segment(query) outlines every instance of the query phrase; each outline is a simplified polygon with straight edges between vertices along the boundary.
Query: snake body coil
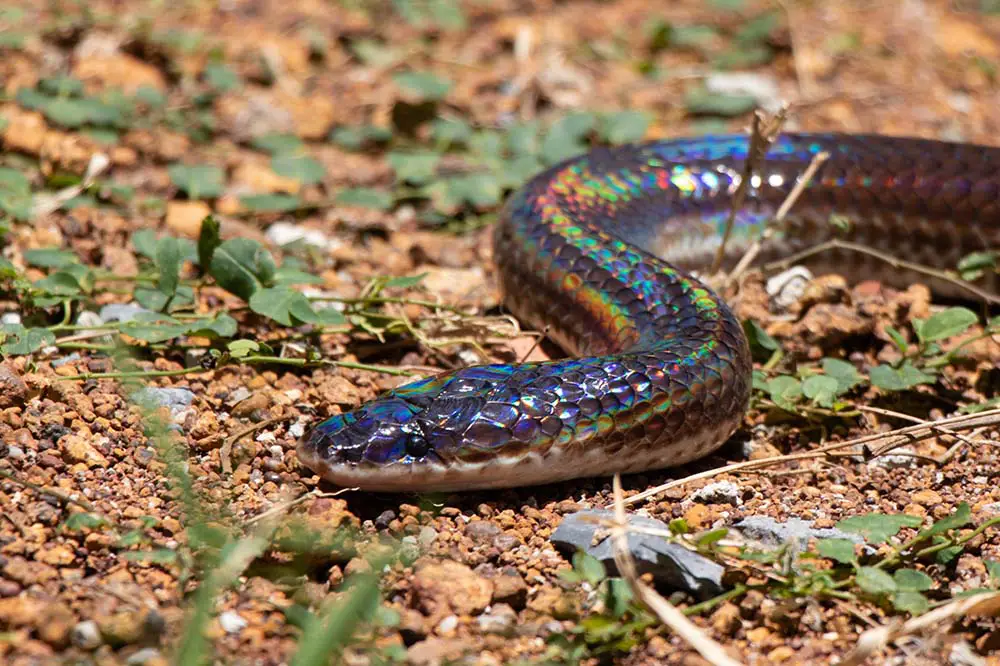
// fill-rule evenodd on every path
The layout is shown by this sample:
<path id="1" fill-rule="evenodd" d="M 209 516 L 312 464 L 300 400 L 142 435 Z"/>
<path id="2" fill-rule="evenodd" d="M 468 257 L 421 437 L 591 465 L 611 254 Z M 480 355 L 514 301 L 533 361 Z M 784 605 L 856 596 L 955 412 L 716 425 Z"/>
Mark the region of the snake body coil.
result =
<path id="1" fill-rule="evenodd" d="M 470 367 L 404 386 L 356 409 L 321 422 L 299 443 L 299 460 L 333 483 L 375 490 L 458 490 L 540 484 L 573 478 L 675 466 L 706 455 L 718 448 L 737 428 L 748 404 L 752 366 L 747 341 L 732 311 L 716 294 L 685 271 L 706 266 L 717 249 L 746 158 L 747 136 L 721 136 L 657 142 L 595 151 L 546 170 L 510 198 L 495 232 L 495 255 L 506 306 L 522 320 L 540 328 L 576 358 L 548 362 Z M 834 236 L 836 218 L 850 222 L 846 238 L 918 263 L 951 267 L 966 253 L 996 246 L 1000 235 L 1000 149 L 885 136 L 783 135 L 771 147 L 762 165 L 753 176 L 726 251 L 728 266 L 760 232 L 817 152 L 830 153 L 776 235 L 765 248 L 764 258 L 785 254 Z M 864 274 L 896 284 L 918 276 L 886 268 L 861 254 L 826 253 L 818 269 L 834 269 L 854 280 Z"/>

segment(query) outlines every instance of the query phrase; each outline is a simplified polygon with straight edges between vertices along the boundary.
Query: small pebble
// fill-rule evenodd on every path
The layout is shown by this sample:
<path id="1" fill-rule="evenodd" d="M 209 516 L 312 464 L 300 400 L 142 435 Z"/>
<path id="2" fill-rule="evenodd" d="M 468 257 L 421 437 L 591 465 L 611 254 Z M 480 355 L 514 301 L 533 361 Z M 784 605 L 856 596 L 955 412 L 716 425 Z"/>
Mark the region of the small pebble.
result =
<path id="1" fill-rule="evenodd" d="M 429 526 L 423 526 L 417 536 L 417 540 L 421 547 L 426 548 L 433 544 L 433 543 L 437 538 L 438 534 L 436 530 Z"/>
<path id="2" fill-rule="evenodd" d="M 454 615 L 450 615 L 441 620 L 437 627 L 437 632 L 440 634 L 447 634 L 452 632 L 458 627 L 458 618 Z"/>
<path id="3" fill-rule="evenodd" d="M 81 359 L 81 357 L 79 353 L 74 352 L 66 356 L 51 361 L 51 365 L 54 367 L 61 367 L 67 364 L 77 361 Z"/>
<path id="4" fill-rule="evenodd" d="M 151 647 L 147 647 L 139 650 L 128 657 L 125 663 L 131 666 L 139 666 L 155 660 L 160 660 L 162 657 L 161 653 L 156 649 Z"/>
<path id="5" fill-rule="evenodd" d="M 102 307 L 99 312 L 99 317 L 105 322 L 128 322 L 134 320 L 138 314 L 150 311 L 136 304 L 109 304 Z"/>
<path id="6" fill-rule="evenodd" d="M 24 451 L 20 447 L 13 445 L 9 445 L 7 453 L 7 458 L 14 460 L 20 459 L 24 457 Z"/>
<path id="7" fill-rule="evenodd" d="M 19 325 L 23 322 L 20 314 L 16 312 L 8 312 L 0 315 L 0 324 L 7 325 Z"/>
<path id="8" fill-rule="evenodd" d="M 98 327 L 103 326 L 105 322 L 98 313 L 90 311 L 83 311 L 78 315 L 76 322 L 76 326 L 87 327 L 87 326 Z"/>
<path id="9" fill-rule="evenodd" d="M 724 481 L 707 485 L 692 494 L 690 500 L 704 504 L 729 504 L 735 506 L 739 506 L 742 502 L 739 486 L 732 482 Z"/>
<path id="10" fill-rule="evenodd" d="M 247 626 L 247 621 L 234 611 L 226 611 L 219 615 L 219 624 L 226 633 L 233 634 L 237 633 Z"/>
<path id="11" fill-rule="evenodd" d="M 481 615 L 477 618 L 477 622 L 481 631 L 485 633 L 504 634 L 508 634 L 512 632 L 517 620 L 517 616 L 513 609 L 505 604 L 497 604 L 492 609 L 490 613 Z"/>
<path id="12" fill-rule="evenodd" d="M 388 529 L 391 522 L 396 518 L 396 514 L 391 510 L 386 510 L 379 515 L 375 520 L 375 528 L 382 530 Z"/>
<path id="13" fill-rule="evenodd" d="M 70 638 L 73 645 L 85 650 L 94 650 L 102 644 L 102 638 L 96 622 L 88 620 L 77 623 L 72 630 Z"/>

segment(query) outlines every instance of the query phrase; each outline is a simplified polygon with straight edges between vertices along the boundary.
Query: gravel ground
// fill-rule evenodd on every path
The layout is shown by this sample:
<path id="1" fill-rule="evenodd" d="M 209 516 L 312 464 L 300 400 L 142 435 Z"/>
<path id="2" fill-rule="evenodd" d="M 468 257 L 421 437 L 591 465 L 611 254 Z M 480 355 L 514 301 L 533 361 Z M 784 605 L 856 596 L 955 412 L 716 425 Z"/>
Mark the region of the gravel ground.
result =
<path id="1" fill-rule="evenodd" d="M 564 579 L 570 563 L 549 539 L 566 514 L 612 504 L 609 478 L 534 488 L 420 497 L 351 492 L 329 486 L 296 462 L 295 443 L 305 427 L 411 379 L 365 366 L 423 374 L 480 360 L 470 338 L 492 359 L 548 358 L 559 351 L 512 326 L 500 312 L 487 227 L 497 203 L 452 206 L 445 193 L 430 204 L 394 188 L 390 149 L 374 140 L 352 149 L 343 131 L 390 126 L 397 139 L 433 146 L 426 124 L 411 127 L 412 116 L 426 113 L 491 129 L 534 118 L 546 123 L 575 110 L 650 112 L 646 138 L 747 128 L 749 103 L 772 109 L 782 100 L 797 101 L 785 129 L 879 132 L 998 144 L 1000 18 L 969 2 L 789 3 L 753 36 L 739 35 L 772 5 L 752 2 L 463 2 L 465 26 L 443 28 L 454 14 L 413 26 L 397 10 L 451 3 L 277 2 L 25 4 L 0 16 L 0 166 L 26 174 L 36 198 L 78 181 L 96 153 L 110 160 L 101 182 L 81 203 L 10 222 L 2 252 L 25 280 L 42 280 L 49 269 L 29 261 L 30 251 L 58 246 L 105 275 L 92 294 L 76 299 L 66 327 L 32 355 L 7 354 L 0 375 L 0 660 L 11 665 L 51 663 L 169 664 L 198 586 L 206 538 L 171 465 L 180 464 L 191 480 L 191 494 L 233 534 L 255 529 L 284 506 L 276 536 L 292 538 L 297 525 L 325 536 L 304 558 L 276 542 L 219 595 L 204 630 L 219 664 L 287 664 L 300 634 L 289 609 L 316 609 L 342 596 L 338 586 L 390 540 L 400 540 L 407 557 L 380 578 L 391 620 L 359 634 L 343 663 L 542 663 L 552 639 L 600 612 L 591 589 Z M 134 302 L 133 288 L 149 264 L 132 239 L 141 232 L 193 239 L 210 211 L 220 219 L 222 239 L 255 239 L 317 277 L 310 289 L 344 298 L 358 298 L 374 277 L 426 275 L 420 285 L 385 292 L 410 302 L 382 305 L 392 320 L 425 322 L 412 333 L 390 330 L 386 343 L 356 327 L 303 339 L 302 327 L 280 326 L 219 285 L 200 286 L 189 313 L 230 313 L 242 339 L 263 342 L 298 359 L 306 348 L 345 365 L 306 367 L 277 363 L 210 363 L 207 338 L 192 334 L 164 345 L 128 339 L 138 378 L 100 378 L 122 368 L 98 328 L 113 317 L 101 307 Z M 909 457 L 804 459 L 752 473 L 732 473 L 675 487 L 635 508 L 665 522 L 681 518 L 693 532 L 729 526 L 748 516 L 805 519 L 824 529 L 851 515 L 878 512 L 938 520 L 969 504 L 973 528 L 1000 514 L 996 447 L 965 444 L 944 463 L 936 462 L 956 442 L 945 435 L 913 444 Z M 900 360 L 891 333 L 939 311 L 940 302 L 920 283 L 904 291 L 822 275 L 782 308 L 770 303 L 764 279 L 754 274 L 742 286 L 737 312 L 757 322 L 785 348 L 784 369 L 834 356 L 863 367 Z M 891 606 L 860 600 L 771 593 L 758 569 L 734 567 L 729 574 L 761 588 L 693 616 L 694 622 L 744 664 L 832 663 L 852 648 L 863 630 L 890 621 Z M 899 428 L 906 421 L 867 411 L 846 419 L 802 418 L 758 403 L 735 438 L 716 455 L 682 469 L 626 477 L 626 495 L 734 461 L 809 451 L 821 442 Z M 972 343 L 937 383 L 898 395 L 865 386 L 851 394 L 850 403 L 936 419 L 994 397 L 1000 348 L 989 336 Z M 47 78 L 69 75 L 91 96 L 116 88 L 165 100 L 103 135 L 52 111 L 40 112 L 18 91 L 43 89 Z M 963 619 L 888 647 L 872 663 L 999 664 L 1000 633 L 991 618 Z M 989 583 L 986 561 L 1000 558 L 1000 536 L 986 529 L 949 565 L 923 563 L 937 601 Z M 608 659 L 621 664 L 704 664 L 704 659 L 668 630 L 656 624 L 641 631 L 636 647 Z M 277 135 L 302 141 L 322 177 L 274 168 L 260 138 Z M 64 315 L 58 302 L 31 309 L 5 287 L 4 321 L 56 327 Z M 226 176 L 221 191 L 201 197 L 170 171 L 177 164 L 219 166 Z M 434 72 L 454 84 L 440 103 L 422 86 L 408 90 L 395 76 L 409 67 Z M 391 207 L 355 205 L 335 195 L 362 187 L 393 192 Z M 295 212 L 268 212 L 246 202 L 247 194 L 295 196 Z M 140 382 L 166 428 L 157 440 L 134 398 Z M 438 299 L 472 313 L 456 320 L 414 301 Z M 737 109 L 703 114 L 695 94 Z M 439 169 L 461 173 L 464 163 L 446 154 Z M 983 329 L 978 325 L 944 344 L 950 349 Z M 683 608 L 697 601 L 681 592 L 669 597 Z"/>

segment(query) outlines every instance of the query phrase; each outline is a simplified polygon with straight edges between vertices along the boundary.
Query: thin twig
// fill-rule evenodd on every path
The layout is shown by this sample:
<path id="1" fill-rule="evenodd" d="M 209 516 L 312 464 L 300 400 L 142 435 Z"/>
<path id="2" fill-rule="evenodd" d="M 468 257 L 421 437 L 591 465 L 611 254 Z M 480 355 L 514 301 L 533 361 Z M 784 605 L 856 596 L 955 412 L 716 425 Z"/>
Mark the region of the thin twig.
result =
<path id="1" fill-rule="evenodd" d="M 725 250 L 734 227 L 737 213 L 742 207 L 754 173 L 762 162 L 771 143 L 776 139 L 787 116 L 788 106 L 784 104 L 781 109 L 765 122 L 764 114 L 760 111 L 754 112 L 747 154 L 740 181 L 732 198 L 729 213 L 720 244 L 708 274 L 713 276 L 719 272 L 725 256 Z"/>
<path id="2" fill-rule="evenodd" d="M 929 628 L 939 628 L 943 632 L 947 621 L 971 615 L 996 616 L 1000 600 L 1000 592 L 991 591 L 956 600 L 904 622 L 897 621 L 865 631 L 859 638 L 854 649 L 840 662 L 840 666 L 859 666 L 876 652 L 884 648 L 891 642 L 923 631 Z"/>
<path id="3" fill-rule="evenodd" d="M 804 259 L 828 250 L 841 249 L 857 252 L 873 257 L 890 265 L 895 268 L 909 270 L 946 282 L 970 293 L 992 304 L 1000 304 L 1000 297 L 952 275 L 945 271 L 938 270 L 924 265 L 906 261 L 867 246 L 839 239 L 830 239 L 784 258 L 766 264 L 761 268 L 765 271 L 784 269 Z"/>
<path id="4" fill-rule="evenodd" d="M 653 589 L 639 580 L 634 560 L 628 548 L 627 535 L 628 527 L 622 493 L 620 474 L 615 473 L 613 483 L 616 524 L 612 529 L 614 557 L 619 572 L 630 587 L 635 597 L 653 611 L 662 622 L 691 646 L 705 659 L 715 666 L 741 666 L 741 662 L 735 660 L 728 655 L 722 645 L 716 642 L 675 607 Z"/>
<path id="5" fill-rule="evenodd" d="M 926 425 L 932 428 L 940 434 L 952 437 L 974 448 L 978 444 L 991 442 L 977 442 L 966 436 L 952 431 L 944 427 L 939 426 L 930 421 L 899 412 L 883 408 L 862 405 L 858 405 L 856 408 L 861 411 L 872 413 Z"/>
<path id="6" fill-rule="evenodd" d="M 334 492 L 321 492 L 314 489 L 290 501 L 279 503 L 270 509 L 247 520 L 245 525 L 249 526 L 266 519 L 276 514 L 284 514 L 293 507 L 304 502 L 314 498 L 320 498 L 335 497 L 344 493 L 357 491 L 361 489 L 357 487 L 341 488 Z"/>
<path id="7" fill-rule="evenodd" d="M 812 180 L 820 166 L 829 158 L 829 153 L 821 152 L 814 155 L 808 166 L 780 206 L 773 220 L 768 222 L 761 234 L 748 248 L 736 266 L 730 273 L 728 277 L 729 286 L 735 284 L 759 254 L 764 244 L 773 234 L 777 225 L 784 220 L 791 208 Z"/>
<path id="8" fill-rule="evenodd" d="M 75 499 L 69 495 L 55 489 L 47 488 L 26 480 L 20 478 L 7 470 L 0 469 L 0 478 L 4 478 L 44 495 L 52 497 L 64 504 L 77 506 L 86 511 L 99 516 L 107 520 L 110 525 L 114 523 L 98 512 L 90 503 L 85 500 Z"/>
<path id="9" fill-rule="evenodd" d="M 273 418 L 251 425 L 239 431 L 225 440 L 220 450 L 220 458 L 222 471 L 227 475 L 231 475 L 233 471 L 231 460 L 232 449 L 236 442 L 246 436 L 275 424 L 289 420 L 294 417 L 290 414 L 285 415 Z"/>
<path id="10" fill-rule="evenodd" d="M 965 430 L 998 425 L 1000 421 L 1000 409 L 993 409 L 976 414 L 955 416 L 932 423 L 918 424 L 883 433 L 868 435 L 846 441 L 829 444 L 812 451 L 794 454 L 790 454 L 736 463 L 698 473 L 657 486 L 625 499 L 626 504 L 634 504 L 676 487 L 684 485 L 690 482 L 714 477 L 725 473 L 752 470 L 758 468 L 767 467 L 786 462 L 829 457 L 830 452 L 853 446 L 864 446 L 877 442 L 884 447 L 871 456 L 876 457 L 882 455 L 899 446 L 938 435 L 936 428 L 946 427 Z"/>

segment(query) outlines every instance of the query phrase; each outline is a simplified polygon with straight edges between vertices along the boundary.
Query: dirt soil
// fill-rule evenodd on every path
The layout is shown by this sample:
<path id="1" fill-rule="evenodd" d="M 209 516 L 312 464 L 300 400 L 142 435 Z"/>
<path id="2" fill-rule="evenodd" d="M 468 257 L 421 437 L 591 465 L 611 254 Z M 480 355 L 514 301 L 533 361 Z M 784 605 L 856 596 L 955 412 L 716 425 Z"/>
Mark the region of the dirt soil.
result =
<path id="1" fill-rule="evenodd" d="M 420 113 L 422 100 L 407 104 L 394 75 L 410 67 L 433 72 L 454 84 L 433 113 L 478 127 L 500 127 L 511 119 L 548 121 L 572 110 L 651 112 L 647 138 L 747 128 L 750 114 L 700 114 L 688 97 L 730 48 L 741 27 L 773 5 L 721 1 L 463 2 L 465 26 L 454 30 L 408 23 L 394 7 L 435 3 L 293 2 L 93 2 L 12 3 L 20 13 L 0 16 L 0 37 L 20 35 L 0 47 L 0 162 L 30 175 L 33 190 L 78 181 L 94 153 L 108 155 L 106 182 L 132 189 L 126 201 L 105 189 L 81 205 L 9 224 L 2 254 L 33 281 L 47 274 L 23 259 L 29 249 L 60 247 L 124 280 L 106 283 L 73 314 L 131 300 L 129 284 L 145 261 L 129 239 L 142 229 L 195 240 L 204 214 L 217 213 L 224 237 L 257 239 L 282 258 L 271 227 L 286 224 L 323 234 L 324 246 L 299 255 L 327 293 L 356 298 L 373 277 L 428 274 L 419 288 L 390 292 L 460 306 L 501 326 L 487 224 L 497 207 L 489 202 L 437 226 L 425 219 L 426 202 L 398 199 L 392 207 L 355 206 L 331 197 L 350 188 L 390 188 L 394 177 L 384 146 L 375 141 L 357 151 L 329 138 L 337 128 L 400 127 L 400 112 Z M 548 540 L 566 513 L 610 504 L 610 479 L 586 480 L 537 488 L 419 497 L 337 491 L 297 463 L 294 445 L 305 426 L 358 405 L 412 378 L 352 367 L 236 363 L 179 374 L 204 360 L 204 338 L 140 350 L 137 367 L 152 387 L 188 389 L 191 402 L 164 414 L 184 449 L 195 492 L 249 530 L 258 516 L 308 492 L 288 513 L 325 532 L 353 526 L 362 534 L 354 552 L 333 550 L 295 577 L 253 567 L 219 597 L 206 632 L 220 664 L 286 664 L 300 632 L 283 611 L 293 604 L 318 609 L 383 537 L 397 537 L 419 557 L 385 574 L 381 591 L 399 621 L 379 628 L 347 652 L 344 663 L 446 663 L 502 664 L 542 659 L 548 636 L 575 627 L 588 600 L 557 575 L 571 565 Z M 57 333 L 61 345 L 7 358 L 0 368 L 0 661 L 11 666 L 49 663 L 168 664 L 197 583 L 185 561 L 126 558 L 129 552 L 186 552 L 188 518 L 123 382 L 90 376 L 115 371 L 115 358 L 86 336 L 71 344 L 82 329 Z M 999 145 L 1000 16 L 983 12 L 977 2 L 786 2 L 762 41 L 770 55 L 746 66 L 761 102 L 795 101 L 786 129 L 904 134 Z M 942 518 L 967 501 L 976 525 L 1000 513 L 997 448 L 964 445 L 944 465 L 933 462 L 955 442 L 943 436 L 912 447 L 919 457 L 888 465 L 853 457 L 791 463 L 753 474 L 733 474 L 686 484 L 639 506 L 647 515 L 707 530 L 752 515 L 815 520 L 820 528 L 864 511 Z M 748 280 L 737 309 L 779 339 L 790 359 L 846 358 L 862 366 L 899 359 L 887 328 L 909 331 L 911 321 L 935 311 L 933 295 L 920 284 L 904 291 L 827 276 L 813 284 L 809 296 L 780 311 L 770 306 L 760 277 Z M 745 664 L 832 663 L 853 647 L 862 631 L 890 620 L 887 607 L 804 597 L 792 602 L 747 594 L 692 619 Z M 626 495 L 732 461 L 810 450 L 825 436 L 843 439 L 906 424 L 871 412 L 830 422 L 774 418 L 774 410 L 757 405 L 732 443 L 694 466 L 624 478 Z M 116 88 L 157 93 L 167 109 L 101 138 L 28 107 L 18 91 L 60 74 L 82 81 L 86 95 Z M 480 360 L 471 344 L 426 345 L 404 330 L 381 345 L 375 336 L 354 330 L 323 335 L 314 348 L 326 359 L 427 373 Z M 992 396 L 1000 347 L 989 337 L 971 346 L 968 359 L 947 369 L 941 383 L 898 400 L 870 388 L 851 399 L 932 419 Z M 999 663 L 1000 636 L 989 619 L 959 622 L 879 652 L 879 664 Z M 984 560 L 1000 559 L 1000 532 L 990 529 L 971 542 L 954 566 L 930 571 L 944 596 L 988 584 Z M 240 338 L 268 340 L 275 350 L 296 331 L 255 315 L 241 299 L 217 287 L 199 288 L 195 312 L 228 311 L 240 324 Z M 253 139 L 268 135 L 298 136 L 323 171 L 317 183 L 276 173 Z M 692 647 L 660 626 L 613 662 L 623 664 L 704 664 Z M 179 188 L 168 167 L 180 163 L 218 166 L 228 177 L 224 192 L 201 198 Z M 653 45 L 653 17 L 670 26 L 713 26 L 719 30 L 698 48 Z M 510 361 L 532 348 L 534 336 L 508 333 L 477 337 L 489 358 Z M 246 193 L 294 195 L 303 206 L 294 212 L 260 213 L 239 198 Z M 690 499 L 695 490 L 717 480 L 737 484 L 738 502 L 708 505 Z M 206 65 L 223 63 L 240 85 L 206 84 Z M 432 310 L 412 303 L 386 311 L 418 322 Z M 66 521 L 79 514 L 103 517 L 115 530 Z M 393 53 L 358 56 L 363 39 Z M 31 315 L 13 298 L 2 304 L 3 312 Z M 48 305 L 46 326 L 59 324 L 62 309 Z M 460 334 L 430 329 L 431 342 Z M 559 353 L 544 344 L 532 359 Z M 428 142 L 424 127 L 411 140 Z M 197 103 L 215 85 L 209 103 Z"/>

